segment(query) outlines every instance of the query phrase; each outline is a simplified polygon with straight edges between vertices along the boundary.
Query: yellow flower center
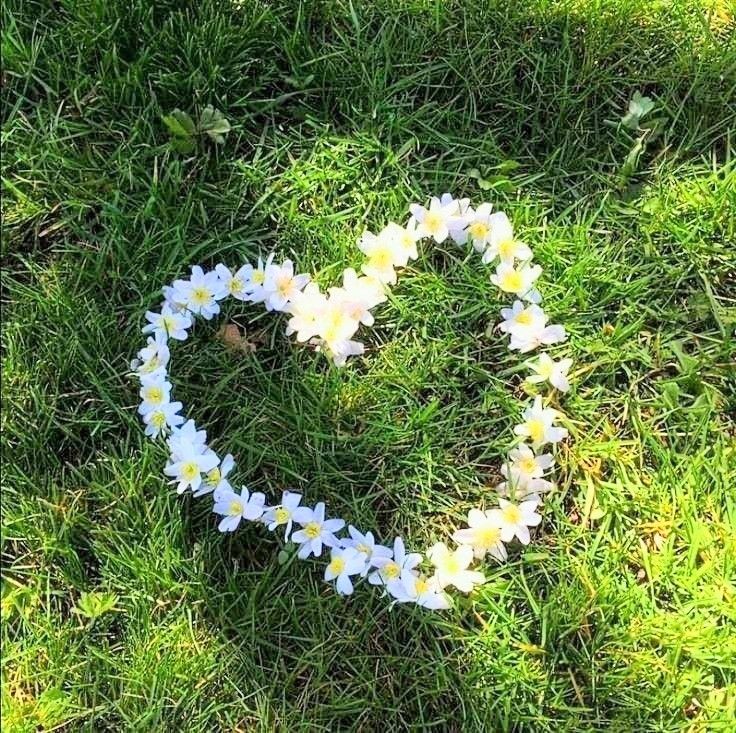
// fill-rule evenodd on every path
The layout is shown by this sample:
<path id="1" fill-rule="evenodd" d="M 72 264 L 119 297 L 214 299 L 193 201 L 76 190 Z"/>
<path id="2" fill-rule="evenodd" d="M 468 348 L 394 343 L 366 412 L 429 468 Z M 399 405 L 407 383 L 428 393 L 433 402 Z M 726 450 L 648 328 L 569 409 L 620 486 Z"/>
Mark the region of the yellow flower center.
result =
<path id="1" fill-rule="evenodd" d="M 542 421 L 538 419 L 531 419 L 526 422 L 526 426 L 530 437 L 534 442 L 539 443 L 543 441 L 545 429 Z"/>
<path id="2" fill-rule="evenodd" d="M 156 412 L 151 419 L 151 423 L 158 429 L 163 428 L 166 423 L 166 415 L 162 412 Z"/>
<path id="3" fill-rule="evenodd" d="M 347 315 L 342 310 L 336 309 L 328 316 L 327 324 L 322 335 L 325 340 L 329 343 L 338 339 L 345 324 L 347 319 Z"/>
<path id="4" fill-rule="evenodd" d="M 383 567 L 382 572 L 383 576 L 388 579 L 397 579 L 400 575 L 400 569 L 397 563 L 393 562 L 389 562 Z"/>
<path id="5" fill-rule="evenodd" d="M 204 305 L 208 303 L 211 297 L 210 293 L 206 288 L 202 287 L 195 287 L 192 292 L 192 301 L 195 305 L 200 306 Z"/>
<path id="6" fill-rule="evenodd" d="M 163 401 L 163 390 L 159 387 L 149 387 L 146 392 L 147 401 L 154 403 L 159 403 Z"/>
<path id="7" fill-rule="evenodd" d="M 501 279 L 500 284 L 501 289 L 507 292 L 518 292 L 523 286 L 523 279 L 520 272 L 515 270 L 511 270 L 506 272 Z"/>
<path id="8" fill-rule="evenodd" d="M 182 478 L 188 481 L 190 481 L 196 477 L 199 473 L 199 468 L 196 462 L 191 461 L 186 463 L 182 465 L 181 474 Z"/>
<path id="9" fill-rule="evenodd" d="M 470 225 L 468 230 L 472 238 L 479 240 L 485 240 L 489 232 L 489 226 L 484 222 L 478 221 Z"/>
<path id="10" fill-rule="evenodd" d="M 423 224 L 426 230 L 432 235 L 433 235 L 440 229 L 443 224 L 442 216 L 438 212 L 428 211 L 424 219 Z"/>
<path id="11" fill-rule="evenodd" d="M 242 512 L 242 505 L 240 501 L 234 500 L 229 504 L 228 511 L 228 516 L 239 516 Z"/>
<path id="12" fill-rule="evenodd" d="M 417 595 L 421 595 L 425 593 L 429 590 L 429 583 L 427 579 L 423 577 L 418 577 L 415 583 L 415 590 Z"/>
<path id="13" fill-rule="evenodd" d="M 254 284 L 259 285 L 263 284 L 265 277 L 265 272 L 261 270 L 257 270 L 253 272 L 251 280 Z"/>
<path id="14" fill-rule="evenodd" d="M 238 278 L 232 278 L 229 283 L 228 289 L 231 294 L 236 294 L 242 292 L 244 289 L 244 285 L 242 281 Z"/>
<path id="15" fill-rule="evenodd" d="M 320 536 L 321 532 L 321 526 L 318 522 L 312 521 L 307 524 L 304 529 L 305 533 L 309 539 L 315 539 Z"/>
<path id="16" fill-rule="evenodd" d="M 207 481 L 211 484 L 216 486 L 220 482 L 221 478 L 221 472 L 219 467 L 212 468 L 207 474 Z"/>
<path id="17" fill-rule="evenodd" d="M 500 536 L 500 529 L 493 527 L 483 527 L 477 531 L 477 544 L 481 547 L 488 548 L 498 543 Z"/>
<path id="18" fill-rule="evenodd" d="M 341 557 L 334 557 L 329 564 L 330 571 L 336 575 L 342 573 L 345 568 L 345 560 Z"/>
<path id="19" fill-rule="evenodd" d="M 358 543 L 355 547 L 355 548 L 358 552 L 363 553 L 367 555 L 371 555 L 371 549 L 367 544 L 363 543 Z"/>
<path id="20" fill-rule="evenodd" d="M 291 512 L 287 509 L 282 507 L 277 509 L 274 513 L 274 517 L 276 522 L 280 524 L 287 523 L 291 516 Z"/>
<path id="21" fill-rule="evenodd" d="M 409 250 L 413 248 L 415 244 L 414 237 L 407 231 L 405 229 L 400 238 L 400 243 L 401 247 L 405 250 Z"/>
<path id="22" fill-rule="evenodd" d="M 512 239 L 506 239 L 499 243 L 498 249 L 500 257 L 503 259 L 511 259 L 514 255 L 516 247 L 515 246 L 515 241 Z"/>
<path id="23" fill-rule="evenodd" d="M 175 319 L 173 315 L 166 315 L 161 318 L 165 329 L 169 334 L 175 327 Z"/>
<path id="24" fill-rule="evenodd" d="M 509 503 L 502 511 L 504 517 L 507 522 L 511 524 L 517 524 L 521 521 L 522 515 L 520 509 L 515 505 Z"/>
<path id="25" fill-rule="evenodd" d="M 533 317 L 531 313 L 528 309 L 523 309 L 519 314 L 514 317 L 514 319 L 518 324 L 523 325 L 529 325 L 532 323 Z"/>
<path id="26" fill-rule="evenodd" d="M 369 258 L 369 266 L 380 271 L 388 269 L 393 265 L 392 253 L 390 248 L 387 246 L 382 246 L 372 252 Z"/>
<path id="27" fill-rule="evenodd" d="M 548 379 L 552 373 L 553 366 L 552 362 L 546 361 L 541 361 L 537 368 L 537 372 L 540 377 L 544 377 L 544 379 Z"/>
<path id="28" fill-rule="evenodd" d="M 292 278 L 287 276 L 281 276 L 277 281 L 277 289 L 281 296 L 287 296 L 291 288 Z"/>
<path id="29" fill-rule="evenodd" d="M 461 570 L 460 565 L 458 561 L 454 555 L 449 555 L 441 562 L 441 569 L 446 573 L 453 575 L 457 573 Z"/>
<path id="30" fill-rule="evenodd" d="M 533 456 L 528 458 L 523 458 L 517 462 L 517 466 L 521 472 L 530 474 L 534 472 L 537 468 L 537 464 Z"/>

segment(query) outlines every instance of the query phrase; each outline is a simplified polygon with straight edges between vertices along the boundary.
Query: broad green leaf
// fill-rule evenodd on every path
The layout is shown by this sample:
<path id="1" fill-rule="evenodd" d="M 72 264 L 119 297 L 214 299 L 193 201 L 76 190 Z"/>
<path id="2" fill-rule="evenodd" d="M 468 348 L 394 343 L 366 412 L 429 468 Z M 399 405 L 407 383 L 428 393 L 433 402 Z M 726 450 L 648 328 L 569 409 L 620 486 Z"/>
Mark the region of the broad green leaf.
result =
<path id="1" fill-rule="evenodd" d="M 171 139 L 171 146 L 178 152 L 184 154 L 191 153 L 195 148 L 195 142 L 193 138 L 175 137 Z"/>
<path id="2" fill-rule="evenodd" d="M 176 137 L 187 138 L 193 136 L 196 132 L 196 127 L 189 114 L 178 109 L 174 109 L 171 114 L 162 116 L 162 119 L 172 135 Z"/>
<path id="3" fill-rule="evenodd" d="M 519 168 L 522 164 L 518 161 L 509 159 L 501 162 L 501 163 L 495 166 L 495 169 L 501 173 L 509 173 Z"/>
<path id="4" fill-rule="evenodd" d="M 96 619 L 105 613 L 115 611 L 118 600 L 118 596 L 112 592 L 92 592 L 82 593 L 75 608 L 77 613 L 90 619 Z"/>
<path id="5" fill-rule="evenodd" d="M 646 135 L 646 133 L 637 139 L 634 145 L 625 158 L 620 170 L 620 174 L 623 179 L 626 180 L 636 173 L 638 168 L 639 159 L 645 148 L 644 142 Z"/>
<path id="6" fill-rule="evenodd" d="M 674 354 L 678 361 L 680 366 L 680 372 L 685 374 L 690 373 L 697 369 L 699 363 L 697 358 L 686 353 L 684 349 L 684 343 L 682 339 L 670 341 L 668 345 L 671 352 Z"/>
<path id="7" fill-rule="evenodd" d="M 74 705 L 71 697 L 59 688 L 46 688 L 39 696 L 36 703 L 35 714 L 38 721 L 44 730 L 48 730 L 63 725 L 74 711 Z"/>
<path id="8" fill-rule="evenodd" d="M 230 124 L 221 112 L 208 104 L 201 113 L 199 123 L 199 131 L 209 136 L 215 142 L 219 144 L 224 143 L 224 135 L 228 133 L 231 129 Z"/>

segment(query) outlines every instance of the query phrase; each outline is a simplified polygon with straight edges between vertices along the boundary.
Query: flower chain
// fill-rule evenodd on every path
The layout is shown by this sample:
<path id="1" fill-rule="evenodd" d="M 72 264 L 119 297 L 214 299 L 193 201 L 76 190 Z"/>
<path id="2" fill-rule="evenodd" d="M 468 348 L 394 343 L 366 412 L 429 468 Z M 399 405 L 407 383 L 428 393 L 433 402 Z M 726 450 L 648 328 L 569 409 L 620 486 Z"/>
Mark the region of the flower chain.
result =
<path id="1" fill-rule="evenodd" d="M 190 489 L 194 497 L 212 494 L 221 532 L 234 532 L 244 521 L 260 523 L 271 531 L 284 531 L 284 539 L 298 545 L 298 558 L 321 557 L 325 549 L 330 551 L 323 577 L 342 595 L 352 594 L 355 580 L 365 578 L 398 603 L 414 603 L 429 609 L 448 609 L 452 604 L 447 588 L 467 593 L 486 579 L 474 565 L 489 556 L 500 563 L 507 559 L 506 545 L 516 539 L 526 546 L 530 541 L 530 528 L 539 525 L 542 495 L 554 487 L 549 475 L 555 458 L 543 448 L 565 439 L 568 430 L 557 425 L 562 413 L 546 405 L 539 394 L 522 412 L 522 421 L 514 430 L 517 440 L 501 470 L 504 480 L 497 488 L 498 506 L 487 510 L 470 509 L 466 526 L 453 532 L 454 549 L 439 541 L 425 552 L 429 572 L 422 571 L 423 555 L 407 551 L 402 537 L 396 537 L 391 547 L 378 544 L 373 534 L 348 526 L 346 535 L 340 535 L 347 523 L 341 518 L 327 518 L 324 502 L 306 507 L 301 494 L 286 490 L 277 504 L 267 506 L 265 494 L 243 487 L 238 494 L 227 479 L 236 464 L 230 454 L 221 459 L 207 444 L 206 432 L 184 417 L 182 403 L 171 400 L 172 386 L 168 378 L 169 342 L 185 340 L 196 316 L 209 320 L 220 312 L 220 301 L 229 296 L 289 314 L 286 332 L 326 353 L 336 366 L 343 366 L 349 357 L 364 353 L 364 344 L 353 339 L 360 326 L 373 326 L 372 309 L 386 300 L 386 290 L 397 281 L 397 270 L 418 257 L 417 242 L 429 237 L 439 244 L 450 238 L 459 245 L 471 244 L 485 264 L 497 264 L 489 281 L 515 298 L 510 308 L 502 308 L 499 330 L 510 336 L 509 349 L 525 354 L 567 340 L 563 326 L 548 325 L 535 284 L 543 268 L 532 263 L 532 250 L 515 237 L 509 218 L 486 203 L 473 210 L 468 200 L 445 195 L 432 198 L 429 207 L 412 204 L 406 226 L 391 223 L 376 235 L 366 231 L 357 244 L 366 257 L 360 274 L 346 268 L 342 285 L 323 292 L 306 274 L 296 274 L 292 261 L 274 262 L 274 253 L 255 267 L 247 263 L 234 272 L 221 263 L 208 273 L 198 266 L 191 267 L 191 276 L 163 288 L 164 300 L 159 311 L 145 313 L 147 343 L 130 366 L 140 381 L 140 414 L 150 438 L 166 437 L 169 455 L 164 471 L 181 494 Z M 536 361 L 526 363 L 533 372 L 526 381 L 545 384 L 566 393 L 572 359 L 555 360 L 543 352 Z"/>

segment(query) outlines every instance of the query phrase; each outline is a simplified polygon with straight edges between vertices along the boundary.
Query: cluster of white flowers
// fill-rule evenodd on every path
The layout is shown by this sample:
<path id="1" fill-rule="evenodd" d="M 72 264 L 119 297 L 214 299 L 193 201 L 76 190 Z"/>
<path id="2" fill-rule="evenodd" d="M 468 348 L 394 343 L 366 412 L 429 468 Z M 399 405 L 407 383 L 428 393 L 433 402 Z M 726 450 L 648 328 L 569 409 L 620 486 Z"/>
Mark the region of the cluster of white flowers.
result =
<path id="1" fill-rule="evenodd" d="M 219 531 L 232 533 L 243 521 L 259 523 L 270 531 L 283 531 L 283 540 L 296 544 L 299 559 L 329 555 L 323 576 L 342 595 L 352 594 L 355 580 L 366 578 L 398 603 L 414 603 L 433 610 L 451 607 L 448 587 L 467 593 L 486 579 L 481 571 L 470 567 L 489 556 L 502 563 L 507 557 L 507 545 L 516 539 L 524 545 L 530 543 L 530 529 L 540 523 L 541 496 L 554 486 L 548 475 L 555 459 L 544 448 L 565 439 L 568 430 L 557 425 L 563 415 L 538 396 L 521 413 L 522 422 L 513 429 L 517 439 L 500 471 L 505 479 L 496 489 L 497 507 L 470 510 L 466 526 L 453 532 L 454 548 L 440 541 L 425 552 L 428 571 L 422 571 L 423 555 L 406 551 L 402 537 L 396 537 L 391 547 L 376 543 L 373 533 L 356 530 L 340 518 L 327 518 L 325 503 L 305 506 L 301 494 L 285 490 L 277 503 L 269 506 L 265 494 L 242 487 L 239 494 L 227 479 L 236 464 L 230 454 L 221 458 L 208 446 L 206 433 L 182 415 L 183 404 L 171 400 L 172 386 L 168 379 L 169 340 L 186 340 L 196 315 L 208 320 L 220 312 L 220 301 L 229 296 L 289 314 L 287 332 L 327 353 L 338 367 L 345 364 L 349 356 L 363 353 L 364 345 L 353 338 L 361 325 L 370 326 L 375 322 L 371 310 L 386 299 L 387 287 L 397 282 L 397 271 L 417 256 L 417 242 L 428 237 L 440 244 L 450 238 L 459 245 L 470 243 L 485 264 L 496 264 L 490 282 L 516 298 L 509 308 L 502 309 L 499 330 L 510 335 L 509 349 L 525 353 L 567 340 L 563 326 L 549 325 L 535 284 L 543 270 L 532 262 L 532 250 L 515 237 L 509 218 L 486 203 L 473 210 L 468 199 L 456 199 L 446 194 L 432 198 L 428 208 L 414 203 L 406 226 L 391 223 L 377 234 L 365 231 L 358 245 L 366 258 L 359 275 L 353 268 L 344 270 L 341 286 L 322 291 L 306 274 L 297 274 L 290 259 L 276 264 L 273 253 L 254 267 L 247 263 L 235 272 L 220 263 L 210 273 L 195 265 L 189 278 L 163 288 L 164 300 L 159 311 L 145 313 L 147 343 L 130 366 L 140 381 L 140 412 L 148 437 L 165 436 L 170 455 L 164 470 L 180 494 L 190 489 L 194 496 L 213 494 L 213 512 L 220 516 Z M 543 352 L 531 363 L 528 384 L 546 384 L 563 393 L 569 389 L 568 374 L 572 361 L 566 358 L 556 361 Z"/>

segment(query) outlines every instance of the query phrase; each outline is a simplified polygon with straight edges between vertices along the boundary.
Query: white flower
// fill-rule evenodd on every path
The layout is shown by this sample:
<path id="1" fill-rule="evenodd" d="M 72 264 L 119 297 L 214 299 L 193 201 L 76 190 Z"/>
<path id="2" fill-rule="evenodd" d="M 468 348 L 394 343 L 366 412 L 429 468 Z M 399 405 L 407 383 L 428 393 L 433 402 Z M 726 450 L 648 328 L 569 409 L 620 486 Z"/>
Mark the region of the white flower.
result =
<path id="1" fill-rule="evenodd" d="M 424 575 L 409 572 L 402 574 L 401 587 L 403 594 L 398 592 L 393 596 L 400 602 L 413 602 L 420 606 L 433 610 L 443 610 L 451 607 L 452 603 L 448 596 L 442 591 L 435 577 L 430 578 Z"/>
<path id="2" fill-rule="evenodd" d="M 200 488 L 202 481 L 202 473 L 207 473 L 217 465 L 219 461 L 216 455 L 211 451 L 202 453 L 191 447 L 189 450 L 176 456 L 164 469 L 164 473 L 174 479 L 174 483 L 177 483 L 177 493 L 181 494 L 189 487 L 194 493 Z"/>
<path id="3" fill-rule="evenodd" d="M 537 331 L 543 329 L 547 321 L 547 316 L 541 307 L 535 304 L 526 305 L 520 300 L 515 300 L 511 308 L 505 308 L 501 309 L 501 315 L 504 320 L 498 325 L 498 329 L 505 333 L 512 334 L 526 330 Z"/>
<path id="4" fill-rule="evenodd" d="M 295 293 L 285 309 L 291 315 L 286 328 L 287 337 L 295 333 L 298 342 L 305 342 L 317 335 L 318 328 L 327 306 L 327 297 L 319 291 L 319 287 L 316 283 L 310 282 L 303 291 Z"/>
<path id="5" fill-rule="evenodd" d="M 349 340 L 359 327 L 359 322 L 352 318 L 346 304 L 338 299 L 329 298 L 324 310 L 319 315 L 316 325 L 316 333 L 327 345 L 331 354 L 336 355 L 350 350 L 345 348 L 345 342 Z"/>
<path id="6" fill-rule="evenodd" d="M 321 554 L 323 545 L 330 547 L 339 547 L 339 542 L 334 533 L 346 526 L 343 519 L 325 519 L 325 503 L 319 502 L 314 509 L 306 507 L 298 507 L 292 512 L 293 520 L 302 526 L 302 530 L 294 531 L 290 539 L 301 546 L 298 552 L 299 559 L 305 559 L 312 554 L 318 558 Z"/>
<path id="7" fill-rule="evenodd" d="M 170 429 L 176 427 L 184 422 L 184 417 L 177 414 L 183 407 L 181 402 L 168 402 L 149 412 L 143 415 L 142 420 L 146 424 L 145 435 L 155 438 L 162 434 L 166 434 Z"/>
<path id="8" fill-rule="evenodd" d="M 300 503 L 302 498 L 302 494 L 286 491 L 284 491 L 279 505 L 269 508 L 264 515 L 264 522 L 266 522 L 270 531 L 274 531 L 278 526 L 285 525 L 285 540 L 288 541 L 292 530 L 293 522 L 293 515 Z"/>
<path id="9" fill-rule="evenodd" d="M 187 330 L 192 326 L 192 320 L 190 315 L 185 312 L 175 312 L 168 303 L 163 303 L 160 313 L 149 311 L 145 312 L 145 319 L 150 322 L 142 329 L 142 333 L 152 333 L 157 337 L 159 333 L 167 338 L 171 338 L 177 340 L 184 340 L 188 337 Z"/>
<path id="10" fill-rule="evenodd" d="M 370 309 L 387 300 L 382 285 L 378 280 L 371 277 L 359 277 L 351 267 L 343 271 L 343 287 L 333 287 L 329 289 L 330 301 L 338 305 L 351 320 L 361 323 L 369 327 L 373 325 L 374 319 Z"/>
<path id="11" fill-rule="evenodd" d="M 193 494 L 196 497 L 212 492 L 214 492 L 214 498 L 216 502 L 221 493 L 232 492 L 232 485 L 225 479 L 235 466 L 235 462 L 232 454 L 227 454 L 220 463 L 209 471 L 201 485 Z"/>
<path id="12" fill-rule="evenodd" d="M 440 204 L 443 206 L 455 206 L 458 215 L 462 217 L 467 215 L 470 208 L 470 198 L 455 199 L 450 193 L 443 193 L 439 198 Z"/>
<path id="13" fill-rule="evenodd" d="M 392 550 L 385 546 L 376 543 L 373 535 L 370 531 L 364 534 L 360 532 L 354 527 L 351 524 L 348 528 L 349 538 L 342 539 L 343 546 L 354 548 L 365 557 L 365 566 L 362 571 L 361 575 L 365 576 L 371 567 L 378 567 L 376 562 L 379 558 L 388 559 L 392 558 Z M 380 560 L 378 564 L 384 561 Z"/>
<path id="14" fill-rule="evenodd" d="M 490 236 L 488 249 L 484 252 L 483 263 L 489 263 L 498 256 L 501 262 L 513 266 L 515 260 L 528 260 L 532 258 L 532 251 L 527 245 L 515 239 L 512 226 L 506 214 L 502 212 L 497 212 L 489 217 Z"/>
<path id="15" fill-rule="evenodd" d="M 468 528 L 457 529 L 452 536 L 454 541 L 461 545 L 467 545 L 472 548 L 475 558 L 480 559 L 489 554 L 499 561 L 505 561 L 507 557 L 506 549 L 501 539 L 501 525 L 500 511 L 496 508 L 485 512 L 478 509 L 471 509 L 468 514 Z"/>
<path id="16" fill-rule="evenodd" d="M 440 197 L 440 204 L 444 207 L 453 207 L 457 218 L 453 219 L 448 222 L 448 228 L 450 236 L 458 245 L 462 245 L 467 242 L 468 236 L 466 227 L 472 212 L 469 198 L 455 199 L 450 193 L 443 193 Z"/>
<path id="17" fill-rule="evenodd" d="M 167 285 L 162 287 L 162 293 L 164 297 L 164 302 L 162 303 L 162 307 L 167 306 L 175 313 L 185 313 L 189 315 L 187 311 L 186 304 L 177 300 L 175 291 L 173 285 Z"/>
<path id="18" fill-rule="evenodd" d="M 501 540 L 508 543 L 516 536 L 522 544 L 528 544 L 530 540 L 529 527 L 534 527 L 541 523 L 541 516 L 535 512 L 538 505 L 536 500 L 523 501 L 518 505 L 500 497 Z"/>
<path id="19" fill-rule="evenodd" d="M 173 459 L 178 460 L 180 456 L 187 454 L 192 451 L 201 453 L 210 452 L 206 444 L 206 430 L 197 430 L 194 420 L 190 419 L 184 423 L 181 427 L 174 428 L 167 442 Z"/>
<path id="20" fill-rule="evenodd" d="M 265 295 L 265 306 L 268 311 L 276 310 L 283 311 L 288 303 L 293 299 L 294 295 L 302 290 L 310 280 L 310 276 L 306 274 L 295 275 L 292 260 L 285 260 L 281 265 L 271 264 L 266 268 L 263 288 Z"/>
<path id="21" fill-rule="evenodd" d="M 394 222 L 390 222 L 378 235 L 379 239 L 384 239 L 391 243 L 395 267 L 405 267 L 410 259 L 417 259 L 418 255 L 417 243 L 421 237 L 418 230 L 416 220 L 410 216 L 405 228 Z"/>
<path id="22" fill-rule="evenodd" d="M 354 589 L 350 576 L 361 574 L 366 564 L 365 557 L 352 547 L 347 547 L 343 548 L 333 548 L 331 551 L 331 559 L 326 568 L 324 578 L 327 582 L 336 578 L 336 590 L 341 595 L 348 595 L 352 594 Z"/>
<path id="23" fill-rule="evenodd" d="M 173 298 L 178 302 L 183 303 L 190 312 L 201 315 L 204 319 L 209 320 L 220 312 L 219 300 L 225 298 L 227 294 L 215 270 L 205 273 L 200 266 L 193 266 L 191 275 L 189 280 L 175 280 L 173 286 Z"/>
<path id="24" fill-rule="evenodd" d="M 340 367 L 344 366 L 350 356 L 360 355 L 364 353 L 364 344 L 350 339 L 345 339 L 341 341 L 330 343 L 325 342 L 321 346 L 322 350 L 332 359 L 335 366 Z"/>
<path id="25" fill-rule="evenodd" d="M 485 576 L 480 572 L 467 569 L 473 560 L 473 548 L 467 545 L 461 545 L 451 552 L 445 543 L 436 543 L 427 551 L 427 557 L 435 567 L 435 579 L 440 590 L 452 585 L 462 592 L 469 593 L 475 586 L 485 582 Z"/>
<path id="26" fill-rule="evenodd" d="M 514 428 L 515 434 L 531 440 L 532 447 L 536 449 L 547 443 L 557 443 L 564 439 L 568 434 L 567 428 L 555 427 L 554 424 L 561 414 L 558 410 L 551 408 L 543 408 L 541 396 L 536 396 L 532 407 L 526 409 L 522 414 L 523 422 Z"/>
<path id="27" fill-rule="evenodd" d="M 467 218 L 468 224 L 466 232 L 476 252 L 481 253 L 485 251 L 491 239 L 492 217 L 491 212 L 493 206 L 489 203 L 484 203 L 475 210 L 469 209 Z"/>
<path id="28" fill-rule="evenodd" d="M 372 585 L 385 585 L 392 595 L 400 591 L 402 573 L 411 572 L 421 561 L 421 555 L 417 553 L 406 553 L 403 541 L 400 537 L 395 537 L 392 555 L 375 557 L 372 564 L 378 569 L 367 577 Z"/>
<path id="29" fill-rule="evenodd" d="M 421 237 L 431 237 L 438 243 L 444 242 L 452 231 L 458 238 L 463 239 L 457 232 L 461 232 L 465 225 L 464 211 L 461 211 L 462 203 L 455 200 L 448 194 L 443 194 L 442 198 L 433 197 L 430 202 L 429 209 L 417 204 L 411 204 L 409 208 L 412 215 L 417 222 L 416 232 Z"/>
<path id="30" fill-rule="evenodd" d="M 559 325 L 547 325 L 547 314 L 536 304 L 525 305 L 518 300 L 513 303 L 512 308 L 505 308 L 501 310 L 503 322 L 498 325 L 498 329 L 511 335 L 509 346 L 510 350 L 518 350 L 522 353 L 526 353 L 535 349 L 542 345 L 547 345 L 564 341 L 567 337 L 564 327 Z"/>
<path id="31" fill-rule="evenodd" d="M 165 368 L 170 359 L 170 351 L 167 344 L 167 335 L 160 331 L 156 331 L 154 337 L 149 336 L 147 339 L 147 345 L 138 352 L 137 358 L 131 362 L 131 369 L 137 371 L 139 375 L 147 375 L 154 374 L 165 375 Z"/>
<path id="32" fill-rule="evenodd" d="M 362 272 L 384 284 L 394 284 L 397 280 L 395 268 L 405 263 L 404 252 L 396 238 L 387 235 L 386 230 L 376 235 L 366 230 L 363 234 L 358 244 L 359 249 L 367 256 L 367 260 L 362 266 Z"/>
<path id="33" fill-rule="evenodd" d="M 264 514 L 265 497 L 263 493 L 255 492 L 251 495 L 246 487 L 242 487 L 240 495 L 232 491 L 221 492 L 213 507 L 213 512 L 224 516 L 217 528 L 222 532 L 231 532 L 237 529 L 242 519 L 256 521 Z"/>
<path id="34" fill-rule="evenodd" d="M 509 344 L 509 350 L 517 350 L 521 353 L 527 353 L 537 348 L 542 345 L 549 345 L 565 341 L 567 337 L 566 331 L 562 325 L 549 325 L 538 331 L 526 330 L 528 331 L 520 331 L 512 334 Z"/>
<path id="35" fill-rule="evenodd" d="M 367 308 L 372 308 L 386 301 L 387 299 L 386 291 L 382 283 L 374 278 L 367 276 L 360 276 L 351 268 L 346 268 L 343 272 L 343 289 L 350 294 L 350 298 L 354 299 L 358 299 L 364 302 Z"/>
<path id="36" fill-rule="evenodd" d="M 527 377 L 526 381 L 532 383 L 538 383 L 547 381 L 554 387 L 562 392 L 567 392 L 570 386 L 567 375 L 570 368 L 574 360 L 567 358 L 555 361 L 545 353 L 539 355 L 538 362 L 528 364 L 536 373 Z"/>
<path id="37" fill-rule="evenodd" d="M 271 253 L 264 262 L 260 256 L 259 256 L 256 268 L 254 268 L 249 264 L 241 268 L 245 282 L 245 291 L 247 295 L 246 300 L 255 303 L 261 303 L 266 299 L 267 295 L 265 288 L 266 271 L 274 259 L 275 253 Z"/>
<path id="38" fill-rule="evenodd" d="M 218 264 L 215 268 L 223 290 L 233 297 L 239 300 L 244 301 L 248 299 L 246 290 L 246 286 L 252 275 L 253 269 L 251 265 L 247 264 L 242 266 L 234 273 L 227 267 L 223 264 Z"/>
<path id="39" fill-rule="evenodd" d="M 161 371 L 146 375 L 140 375 L 141 388 L 139 393 L 141 398 L 141 403 L 137 411 L 142 415 L 148 414 L 160 408 L 170 401 L 170 395 L 172 387 L 171 383 L 167 381 L 165 372 Z"/>
<path id="40" fill-rule="evenodd" d="M 553 466 L 555 460 L 551 454 L 544 454 L 536 455 L 528 445 L 522 444 L 509 452 L 509 460 L 501 468 L 501 473 L 507 480 L 497 487 L 499 493 L 517 498 L 524 498 L 530 495 L 536 495 L 551 490 L 553 483 L 543 478 L 545 472 Z"/>
<path id="41" fill-rule="evenodd" d="M 413 260 L 418 258 L 417 243 L 421 238 L 415 217 L 410 217 L 404 227 L 392 222 L 385 229 L 387 235 L 394 239 L 401 254 L 401 266 L 405 266 L 410 259 Z"/>
<path id="42" fill-rule="evenodd" d="M 542 268 L 538 265 L 523 265 L 517 269 L 505 262 L 500 262 L 497 267 L 496 272 L 490 276 L 490 281 L 504 292 L 512 293 L 525 300 L 538 303 L 541 298 L 537 290 L 533 288 L 534 283 L 541 274 Z"/>

